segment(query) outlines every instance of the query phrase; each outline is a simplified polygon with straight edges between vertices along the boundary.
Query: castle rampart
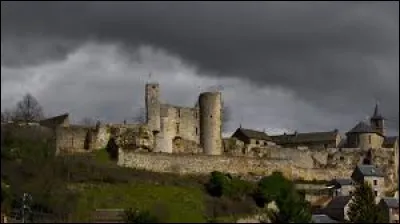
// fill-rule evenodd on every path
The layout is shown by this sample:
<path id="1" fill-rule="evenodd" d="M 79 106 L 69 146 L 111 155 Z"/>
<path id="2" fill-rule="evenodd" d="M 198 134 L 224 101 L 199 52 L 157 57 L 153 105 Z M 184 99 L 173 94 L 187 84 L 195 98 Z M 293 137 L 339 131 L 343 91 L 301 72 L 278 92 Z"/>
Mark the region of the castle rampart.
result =
<path id="1" fill-rule="evenodd" d="M 120 150 L 118 164 L 121 166 L 147 170 L 157 172 L 171 172 L 185 174 L 208 174 L 213 171 L 228 172 L 234 174 L 245 176 L 252 175 L 268 175 L 275 171 L 281 171 L 285 175 L 291 179 L 318 180 L 330 180 L 334 178 L 348 178 L 353 170 L 353 167 L 333 168 L 306 168 L 298 167 L 292 160 L 278 159 L 246 158 L 246 157 L 206 155 L 202 154 L 195 155 L 179 154 L 147 153 L 139 153 L 126 150 Z"/>

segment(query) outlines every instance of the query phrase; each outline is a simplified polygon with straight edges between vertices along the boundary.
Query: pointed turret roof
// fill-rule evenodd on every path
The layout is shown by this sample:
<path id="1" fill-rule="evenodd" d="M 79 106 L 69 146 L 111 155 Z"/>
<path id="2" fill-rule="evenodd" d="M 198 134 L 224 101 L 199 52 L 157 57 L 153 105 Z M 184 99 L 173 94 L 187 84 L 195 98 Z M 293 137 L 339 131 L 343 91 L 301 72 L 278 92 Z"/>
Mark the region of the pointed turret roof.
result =
<path id="1" fill-rule="evenodd" d="M 371 118 L 371 120 L 383 120 L 384 118 L 381 114 L 379 110 L 379 108 L 378 103 L 376 103 L 373 115 Z"/>

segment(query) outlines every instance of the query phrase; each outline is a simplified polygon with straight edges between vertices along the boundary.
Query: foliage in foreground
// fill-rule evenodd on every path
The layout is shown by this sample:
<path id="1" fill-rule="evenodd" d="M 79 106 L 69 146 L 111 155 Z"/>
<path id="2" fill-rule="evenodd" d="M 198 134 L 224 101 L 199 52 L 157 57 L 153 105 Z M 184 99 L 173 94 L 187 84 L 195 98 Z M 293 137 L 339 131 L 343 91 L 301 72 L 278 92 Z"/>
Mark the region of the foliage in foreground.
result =
<path id="1" fill-rule="evenodd" d="M 206 188 L 209 194 L 215 197 L 219 197 L 224 196 L 235 199 L 243 199 L 247 196 L 252 194 L 254 188 L 253 184 L 247 181 L 242 180 L 236 177 L 232 177 L 230 174 L 226 174 L 216 171 L 212 172 L 209 180 L 207 184 L 206 183 Z"/>
<path id="2" fill-rule="evenodd" d="M 353 223 L 388 223 L 389 218 L 381 209 L 375 202 L 375 196 L 373 191 L 370 185 L 365 181 L 364 183 L 358 186 L 355 191 L 353 200 L 350 202 L 349 209 L 348 213 L 349 221 Z"/>
<path id="3" fill-rule="evenodd" d="M 311 212 L 310 205 L 299 192 L 295 189 L 295 185 L 289 180 L 284 177 L 282 173 L 278 172 L 275 172 L 271 175 L 263 178 L 259 181 L 257 189 L 254 197 L 258 205 L 262 207 L 266 204 L 271 202 L 275 202 L 277 209 L 270 209 L 266 208 L 265 216 L 268 222 L 275 223 L 307 223 L 311 221 Z M 263 222 L 267 222 L 265 219 Z"/>
<path id="4" fill-rule="evenodd" d="M 149 211 L 141 211 L 137 209 L 134 209 L 130 208 L 124 211 L 124 222 L 127 223 L 159 223 L 159 221 L 156 216 L 152 215 Z"/>

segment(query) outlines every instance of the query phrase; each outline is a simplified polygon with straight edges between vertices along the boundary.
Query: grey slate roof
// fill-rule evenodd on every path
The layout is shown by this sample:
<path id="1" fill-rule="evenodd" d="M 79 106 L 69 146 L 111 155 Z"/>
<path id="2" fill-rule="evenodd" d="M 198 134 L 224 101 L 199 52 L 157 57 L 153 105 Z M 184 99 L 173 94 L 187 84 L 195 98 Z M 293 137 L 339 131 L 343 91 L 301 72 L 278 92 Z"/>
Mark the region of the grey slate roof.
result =
<path id="1" fill-rule="evenodd" d="M 337 221 L 332 219 L 328 216 L 324 214 L 314 214 L 316 215 L 312 215 L 312 221 L 315 223 L 340 223 Z"/>
<path id="2" fill-rule="evenodd" d="M 326 207 L 326 209 L 344 209 L 344 208 L 349 202 L 351 198 L 351 196 L 337 196 L 332 199 Z"/>
<path id="3" fill-rule="evenodd" d="M 358 169 L 361 174 L 365 177 L 366 176 L 377 176 L 382 177 L 384 176 L 381 170 L 373 165 L 359 165 L 355 168 Z"/>
<path id="4" fill-rule="evenodd" d="M 248 129 L 240 128 L 235 132 L 240 132 L 245 136 L 251 139 L 264 140 L 271 140 L 271 137 L 269 136 L 264 132 Z"/>
<path id="5" fill-rule="evenodd" d="M 387 148 L 393 148 L 396 142 L 397 140 L 398 142 L 398 136 L 388 136 L 387 138 L 386 136 L 382 145 L 382 147 Z"/>
<path id="6" fill-rule="evenodd" d="M 67 113 L 57 116 L 41 120 L 40 122 L 39 120 L 40 125 L 46 126 L 50 125 L 53 126 L 53 125 L 57 126 L 62 124 L 65 120 L 66 119 L 70 116 L 68 115 L 70 114 Z"/>
<path id="7" fill-rule="evenodd" d="M 369 125 L 364 122 L 360 122 L 348 132 L 346 133 L 377 133 L 377 131 L 375 130 Z"/>
<path id="8" fill-rule="evenodd" d="M 283 144 L 298 143 L 296 144 L 303 143 L 317 142 L 330 141 L 335 141 L 338 134 L 337 130 L 333 130 L 335 131 L 325 132 L 318 132 L 300 133 L 296 133 L 288 135 L 288 134 L 281 135 L 277 136 L 271 136 L 272 139 L 277 143 Z"/>
<path id="9" fill-rule="evenodd" d="M 353 181 L 350 179 L 334 179 L 331 181 L 331 185 L 332 184 L 343 186 L 352 185 Z"/>
<path id="10" fill-rule="evenodd" d="M 399 200 L 396 198 L 382 198 L 381 201 L 382 202 L 388 206 L 388 208 L 399 208 Z"/>

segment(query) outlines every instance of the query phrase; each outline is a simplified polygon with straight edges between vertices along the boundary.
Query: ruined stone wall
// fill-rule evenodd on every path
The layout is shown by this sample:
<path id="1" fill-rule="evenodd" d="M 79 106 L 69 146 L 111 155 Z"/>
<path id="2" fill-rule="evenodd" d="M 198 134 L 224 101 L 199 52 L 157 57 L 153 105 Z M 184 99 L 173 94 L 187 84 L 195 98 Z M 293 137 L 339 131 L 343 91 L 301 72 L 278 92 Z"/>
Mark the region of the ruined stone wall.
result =
<path id="1" fill-rule="evenodd" d="M 164 104 L 162 106 L 162 110 L 168 110 L 168 119 L 170 119 L 169 125 L 172 126 L 168 128 L 174 131 L 174 135 L 180 137 L 185 140 L 194 141 L 198 143 L 200 142 L 200 133 L 198 113 L 198 109 L 194 108 L 185 107 L 181 107 Z M 162 114 L 166 114 L 163 111 Z"/>
<path id="2" fill-rule="evenodd" d="M 81 150 L 85 148 L 85 140 L 87 136 L 89 129 L 88 127 L 82 126 L 72 125 L 74 126 L 64 127 L 60 127 L 56 129 L 56 152 L 61 154 L 66 153 L 73 153 L 73 152 Z"/>
<path id="3" fill-rule="evenodd" d="M 155 83 L 151 83 L 153 84 L 146 84 L 145 91 L 146 116 L 147 124 L 148 124 L 151 131 L 159 132 L 160 130 L 160 89 L 159 84 Z"/>
<path id="4" fill-rule="evenodd" d="M 289 160 L 271 160 L 259 158 L 251 158 L 232 156 L 218 156 L 202 155 L 174 154 L 152 153 L 137 153 L 127 150 L 120 150 L 119 155 L 118 164 L 121 166 L 147 170 L 155 172 L 170 172 L 192 174 L 197 173 L 208 174 L 213 171 L 227 172 L 244 176 L 251 174 L 262 175 L 268 175 L 275 171 L 280 171 L 288 177 L 292 179 L 316 180 L 330 180 L 334 178 L 349 178 L 353 169 L 343 168 L 331 169 L 333 168 L 322 168 L 318 169 L 314 168 L 301 167 Z"/>
<path id="5" fill-rule="evenodd" d="M 95 140 L 93 145 L 93 149 L 100 149 L 105 148 L 110 138 L 111 134 L 110 129 L 108 126 L 104 125 L 100 126 L 99 127 L 94 134 L 94 136 Z"/>

